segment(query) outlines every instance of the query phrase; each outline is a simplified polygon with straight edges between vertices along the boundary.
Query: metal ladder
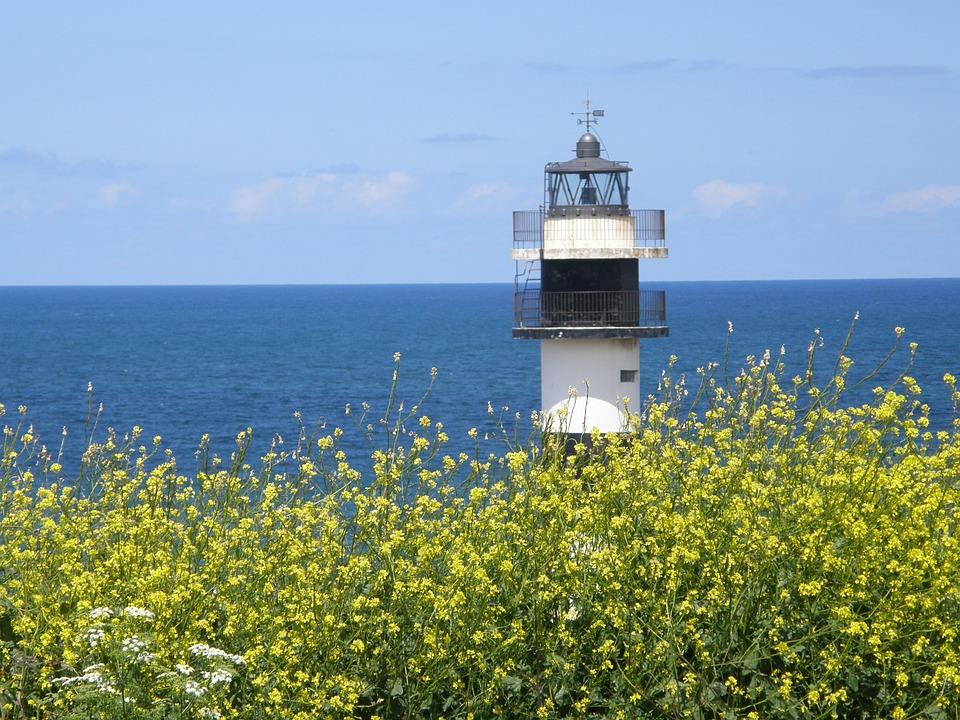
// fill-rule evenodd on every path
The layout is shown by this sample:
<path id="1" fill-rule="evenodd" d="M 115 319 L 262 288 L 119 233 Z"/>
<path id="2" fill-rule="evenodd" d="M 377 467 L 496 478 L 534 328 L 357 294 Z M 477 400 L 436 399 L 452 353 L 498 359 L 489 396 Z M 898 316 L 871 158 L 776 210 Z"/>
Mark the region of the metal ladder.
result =
<path id="1" fill-rule="evenodd" d="M 540 325 L 541 260 L 535 260 L 517 261 L 515 265 L 515 321 L 517 326 L 523 327 L 526 320 L 535 319 L 535 325 Z M 538 227 L 533 230 L 535 238 L 539 240 L 537 247 L 542 250 L 543 212 L 543 205 L 539 208 Z M 514 231 L 514 242 L 517 247 L 517 232 L 515 224 Z M 525 232 L 532 232 L 529 228 Z"/>
<path id="2" fill-rule="evenodd" d="M 541 265 L 539 260 L 516 262 L 515 283 L 515 291 L 517 295 L 517 302 L 514 308 L 517 314 L 516 321 L 519 326 L 523 326 L 528 318 L 536 318 L 539 326 L 541 274 Z"/>

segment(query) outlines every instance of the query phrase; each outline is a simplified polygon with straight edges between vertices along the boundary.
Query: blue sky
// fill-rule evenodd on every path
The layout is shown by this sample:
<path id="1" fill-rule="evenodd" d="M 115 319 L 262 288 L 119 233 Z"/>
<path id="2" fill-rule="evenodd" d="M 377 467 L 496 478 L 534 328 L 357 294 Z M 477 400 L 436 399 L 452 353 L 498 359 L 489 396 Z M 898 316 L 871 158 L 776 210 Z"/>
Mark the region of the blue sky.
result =
<path id="1" fill-rule="evenodd" d="M 0 284 L 120 284 L 512 281 L 511 210 L 538 207 L 545 162 L 568 159 L 579 132 L 569 113 L 579 109 L 586 92 L 607 114 L 599 130 L 612 158 L 632 163 L 632 206 L 666 208 L 671 259 L 642 266 L 643 277 L 670 280 L 960 276 L 960 2 L 946 2 L 746 3 L 245 3 L 4 3 L 0 16 Z"/>

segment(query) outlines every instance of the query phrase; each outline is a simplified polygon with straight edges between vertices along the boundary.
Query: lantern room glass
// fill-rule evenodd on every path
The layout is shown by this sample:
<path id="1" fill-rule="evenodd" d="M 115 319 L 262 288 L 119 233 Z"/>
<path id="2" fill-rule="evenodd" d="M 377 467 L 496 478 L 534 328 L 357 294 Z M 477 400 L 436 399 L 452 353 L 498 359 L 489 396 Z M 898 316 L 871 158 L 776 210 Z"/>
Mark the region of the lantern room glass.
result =
<path id="1" fill-rule="evenodd" d="M 628 180 L 626 171 L 616 172 L 548 172 L 546 178 L 547 204 L 551 208 L 586 206 L 628 207 Z"/>

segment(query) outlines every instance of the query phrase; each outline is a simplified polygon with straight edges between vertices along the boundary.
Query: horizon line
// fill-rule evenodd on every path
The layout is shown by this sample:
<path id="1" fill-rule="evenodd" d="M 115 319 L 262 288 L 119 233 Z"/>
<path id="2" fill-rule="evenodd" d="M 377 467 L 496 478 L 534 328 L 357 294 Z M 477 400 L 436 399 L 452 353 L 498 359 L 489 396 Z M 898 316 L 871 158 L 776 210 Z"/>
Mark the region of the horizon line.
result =
<path id="1" fill-rule="evenodd" d="M 78 284 L 76 283 L 0 284 L 0 289 L 130 288 L 186 288 L 293 287 L 404 287 L 427 286 L 466 286 L 499 285 L 510 286 L 514 283 L 507 281 L 480 281 L 458 282 L 429 281 L 400 283 L 394 282 L 324 282 L 304 283 L 300 282 L 250 283 L 93 283 Z M 653 281 L 644 285 L 695 283 L 744 283 L 767 282 L 835 282 L 868 281 L 960 280 L 960 275 L 935 276 L 902 276 L 898 277 L 882 276 L 858 277 L 750 278 L 715 279 L 666 279 Z"/>

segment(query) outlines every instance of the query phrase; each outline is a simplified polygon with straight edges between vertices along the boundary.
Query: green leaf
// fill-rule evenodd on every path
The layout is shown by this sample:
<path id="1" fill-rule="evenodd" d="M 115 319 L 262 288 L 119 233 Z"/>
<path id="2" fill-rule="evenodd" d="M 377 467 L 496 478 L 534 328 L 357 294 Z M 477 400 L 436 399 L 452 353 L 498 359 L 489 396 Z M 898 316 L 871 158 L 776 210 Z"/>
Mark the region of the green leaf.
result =
<path id="1" fill-rule="evenodd" d="M 851 671 L 846 674 L 846 683 L 847 687 L 855 693 L 859 690 L 859 677 L 856 672 Z"/>
<path id="2" fill-rule="evenodd" d="M 402 696 L 404 691 L 402 680 L 398 678 L 395 682 L 390 692 L 392 698 L 396 698 Z"/>
<path id="3" fill-rule="evenodd" d="M 510 695 L 514 695 L 520 692 L 523 683 L 519 677 L 513 675 L 509 675 L 504 677 L 501 683 L 504 692 Z"/>
<path id="4" fill-rule="evenodd" d="M 13 629 L 11 617 L 7 614 L 0 615 L 0 641 L 7 643 L 13 643 L 18 639 Z"/>

